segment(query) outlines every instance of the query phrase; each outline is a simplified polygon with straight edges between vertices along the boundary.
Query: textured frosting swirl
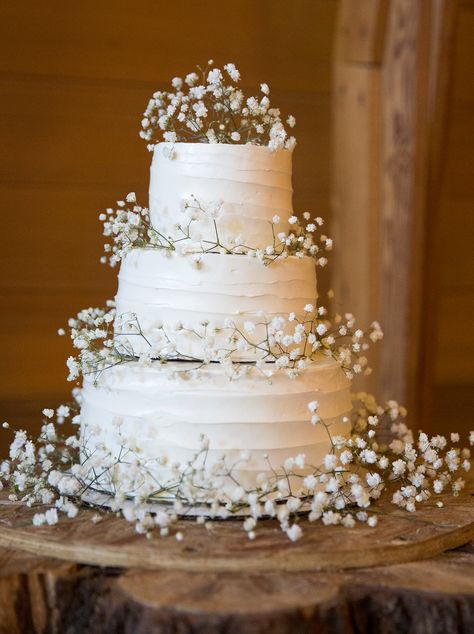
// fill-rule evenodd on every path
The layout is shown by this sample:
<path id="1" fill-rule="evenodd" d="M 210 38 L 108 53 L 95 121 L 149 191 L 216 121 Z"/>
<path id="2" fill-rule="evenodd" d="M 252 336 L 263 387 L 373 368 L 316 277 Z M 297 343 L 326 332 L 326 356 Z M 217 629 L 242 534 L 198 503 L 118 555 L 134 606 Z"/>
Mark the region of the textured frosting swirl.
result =
<path id="1" fill-rule="evenodd" d="M 249 366 L 247 375 L 230 382 L 222 367 L 214 364 L 184 378 L 176 374 L 192 364 L 175 362 L 161 366 L 157 364 L 147 367 L 134 363 L 112 368 L 102 374 L 97 385 L 88 377 L 84 383 L 81 419 L 83 438 L 91 452 L 95 443 L 103 442 L 112 452 L 117 452 L 116 430 L 118 424 L 128 445 L 134 446 L 141 457 L 154 460 L 164 456 L 171 462 L 189 460 L 201 444 L 201 433 L 209 439 L 208 466 L 225 454 L 230 463 L 238 460 L 242 451 L 250 451 L 250 459 L 241 470 L 248 483 L 253 483 L 257 473 L 269 471 L 269 463 L 278 468 L 286 458 L 304 452 L 308 463 L 318 466 L 331 446 L 326 431 L 321 425 L 311 425 L 308 403 L 315 398 L 319 403 L 318 413 L 331 427 L 331 434 L 347 433 L 350 425 L 342 419 L 351 410 L 350 383 L 337 363 L 330 358 L 322 357 L 310 365 L 296 380 L 291 380 L 282 372 L 277 372 L 269 382 L 254 366 Z M 88 429 L 98 426 L 98 435 L 89 434 Z M 167 474 L 165 470 L 160 472 L 161 479 Z"/>
<path id="2" fill-rule="evenodd" d="M 175 225 L 184 223 L 183 202 L 194 196 L 200 203 L 222 202 L 219 220 L 219 235 L 222 243 L 229 245 L 236 236 L 242 236 L 244 243 L 254 248 L 264 248 L 272 243 L 271 219 L 277 214 L 281 219 L 279 229 L 284 231 L 288 229 L 287 219 L 292 215 L 292 152 L 288 150 L 272 151 L 263 146 L 189 143 L 160 143 L 155 146 L 150 175 L 149 205 L 151 224 L 166 235 L 175 237 L 179 234 Z M 215 240 L 215 232 L 212 220 L 204 217 L 192 223 L 191 236 L 193 240 Z"/>
<path id="3" fill-rule="evenodd" d="M 243 255 L 203 254 L 198 267 L 191 256 L 183 256 L 175 253 L 167 254 L 157 250 L 134 249 L 125 256 L 120 269 L 118 291 L 116 297 L 117 314 L 116 327 L 117 332 L 130 332 L 129 317 L 135 314 L 146 338 L 149 342 L 158 344 L 162 335 L 161 326 L 163 326 L 166 336 L 176 343 L 178 351 L 183 355 L 199 359 L 204 357 L 203 342 L 197 337 L 184 330 L 176 331 L 177 322 L 192 331 L 205 321 L 212 328 L 222 327 L 226 320 L 231 320 L 239 329 L 243 329 L 245 320 L 262 321 L 258 316 L 260 311 L 269 319 L 279 315 L 287 317 L 292 310 L 301 317 L 305 304 L 316 302 L 316 276 L 314 260 L 308 257 L 300 258 L 293 256 L 276 261 L 267 267 L 256 260 Z M 134 335 L 122 338 L 137 353 L 150 351 L 150 346 L 144 338 Z M 248 337 L 254 341 L 261 341 L 264 336 L 264 327 L 260 326 Z M 234 359 L 254 361 L 254 353 L 234 354 Z"/>

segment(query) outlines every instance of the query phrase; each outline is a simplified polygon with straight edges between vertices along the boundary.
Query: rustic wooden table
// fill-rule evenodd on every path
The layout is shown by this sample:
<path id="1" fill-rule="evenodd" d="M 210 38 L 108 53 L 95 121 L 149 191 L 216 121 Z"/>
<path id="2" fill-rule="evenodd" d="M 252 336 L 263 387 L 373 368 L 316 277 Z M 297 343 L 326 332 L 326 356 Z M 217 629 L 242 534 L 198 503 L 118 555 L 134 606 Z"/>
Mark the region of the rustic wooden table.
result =
<path id="1" fill-rule="evenodd" d="M 0 633 L 122 634 L 183 633 L 303 633 L 307 632 L 348 633 L 473 633 L 474 627 L 474 489 L 456 498 L 447 499 L 443 510 L 428 506 L 412 515 L 398 512 L 382 517 L 378 527 L 350 529 L 309 525 L 304 519 L 305 538 L 292 545 L 272 521 L 264 522 L 255 541 L 247 541 L 239 521 L 213 522 L 211 535 L 193 522 L 183 522 L 185 537 L 181 543 L 172 538 L 147 540 L 133 533 L 133 528 L 122 519 L 107 517 L 95 524 L 90 521 L 92 511 L 84 511 L 74 520 L 63 520 L 54 527 L 32 528 L 31 511 L 8 501 L 5 494 L 0 501 Z"/>

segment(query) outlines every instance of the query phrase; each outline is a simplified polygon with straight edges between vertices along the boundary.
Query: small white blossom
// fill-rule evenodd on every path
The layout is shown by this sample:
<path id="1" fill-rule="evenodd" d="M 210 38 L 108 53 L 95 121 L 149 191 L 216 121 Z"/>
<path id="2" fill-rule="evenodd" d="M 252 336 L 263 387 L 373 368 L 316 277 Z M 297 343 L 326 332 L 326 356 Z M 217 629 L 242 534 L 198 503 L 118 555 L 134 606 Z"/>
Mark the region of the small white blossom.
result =
<path id="1" fill-rule="evenodd" d="M 294 524 L 286 530 L 286 533 L 292 542 L 299 540 L 302 536 L 303 533 L 301 528 L 298 524 Z"/>
<path id="2" fill-rule="evenodd" d="M 38 513 L 33 516 L 32 521 L 33 525 L 38 527 L 46 523 L 46 518 L 44 513 Z"/>
<path id="3" fill-rule="evenodd" d="M 254 322 L 249 321 L 245 321 L 247 322 L 244 322 L 244 329 L 247 333 L 251 333 L 255 331 L 255 326 Z"/>
<path id="4" fill-rule="evenodd" d="M 338 457 L 334 454 L 327 454 L 324 458 L 324 465 L 327 470 L 333 470 L 337 467 L 339 462 Z"/>
<path id="5" fill-rule="evenodd" d="M 57 523 L 58 523 L 58 516 L 57 509 L 55 508 L 50 508 L 52 509 L 48 509 L 45 513 L 45 520 L 48 525 L 53 525 Z"/>

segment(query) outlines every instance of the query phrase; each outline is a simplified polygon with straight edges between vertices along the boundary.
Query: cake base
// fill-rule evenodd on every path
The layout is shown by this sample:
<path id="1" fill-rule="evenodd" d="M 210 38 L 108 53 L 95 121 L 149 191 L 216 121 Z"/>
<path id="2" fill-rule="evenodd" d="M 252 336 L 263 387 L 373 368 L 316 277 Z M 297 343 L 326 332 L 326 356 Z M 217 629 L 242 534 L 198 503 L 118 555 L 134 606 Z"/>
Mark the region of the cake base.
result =
<path id="1" fill-rule="evenodd" d="M 133 525 L 110 513 L 97 523 L 90 521 L 96 511 L 83 509 L 73 520 L 62 518 L 56 526 L 35 527 L 30 523 L 34 514 L 45 509 L 28 507 L 8 500 L 7 492 L 0 493 L 0 507 L 2 518 L 0 529 L 0 547 L 53 558 L 98 566 L 156 569 L 174 572 L 217 573 L 233 572 L 247 575 L 251 573 L 286 572 L 364 568 L 374 566 L 384 566 L 429 558 L 467 543 L 474 538 L 474 506 L 471 488 L 455 498 L 448 495 L 440 496 L 446 506 L 442 509 L 426 505 L 412 514 L 395 509 L 388 501 L 379 503 L 375 509 L 383 515 L 377 527 L 371 528 L 364 524 L 348 529 L 338 526 L 326 526 L 300 518 L 304 534 L 299 542 L 292 544 L 274 520 L 263 521 L 258 527 L 256 540 L 248 541 L 240 521 L 211 522 L 209 529 L 182 519 L 173 527 L 185 533 L 183 541 L 179 542 L 171 536 L 149 540 L 136 533 Z"/>
<path id="2" fill-rule="evenodd" d="M 172 538 L 149 541 L 137 536 L 119 520 L 115 520 L 115 535 L 108 521 L 94 526 L 87 521 L 76 531 L 76 521 L 61 521 L 58 526 L 45 528 L 39 536 L 36 528 L 25 526 L 32 514 L 0 497 L 2 524 L 0 531 L 2 571 L 0 578 L 0 593 L 3 599 L 1 614 L 4 632 L 36 631 L 106 634 L 117 632 L 144 634 L 157 631 L 205 632 L 211 634 L 233 631 L 274 634 L 277 622 L 279 634 L 298 632 L 324 631 L 336 634 L 359 631 L 423 634 L 427 632 L 471 632 L 474 612 L 474 549 L 469 545 L 419 561 L 374 568 L 300 570 L 296 572 L 254 571 L 248 574 L 245 557 L 233 572 L 214 572 L 204 567 L 199 571 L 152 569 L 79 565 L 77 543 L 96 546 L 96 551 L 121 544 L 130 555 L 130 541 L 134 540 L 150 552 L 174 553 L 179 559 L 215 556 L 214 535 L 221 544 L 219 530 L 207 537 L 202 527 L 184 526 L 190 530 L 179 544 Z M 336 527 L 314 527 L 298 544 L 289 544 L 273 527 L 273 522 L 265 523 L 254 542 L 245 540 L 238 522 L 233 523 L 235 530 L 229 532 L 225 522 L 211 525 L 223 529 L 229 538 L 227 556 L 234 560 L 238 559 L 244 548 L 262 563 L 262 552 L 280 557 L 280 551 L 290 562 L 294 554 L 323 549 L 328 532 Z M 338 548 L 346 553 L 352 544 L 360 548 L 362 528 L 337 531 Z M 374 544 L 387 545 L 386 522 L 366 532 Z M 454 518 L 450 504 L 439 513 L 447 524 Z M 60 548 L 52 559 L 50 539 L 56 532 Z M 467 504 L 468 495 L 454 501 L 472 510 L 473 501 Z M 25 552 L 25 536 L 36 541 Z M 400 536 L 412 523 L 399 524 Z M 71 545 L 70 557 L 61 549 Z M 413 531 L 407 531 L 407 539 L 413 539 Z M 16 543 L 8 538 L 14 530 Z M 93 542 L 90 530 L 96 531 Z"/>
<path id="3" fill-rule="evenodd" d="M 252 515 L 249 508 L 239 510 L 235 512 L 228 518 L 214 517 L 211 515 L 209 505 L 204 504 L 187 507 L 185 512 L 176 514 L 181 520 L 192 519 L 203 517 L 211 521 L 217 522 L 244 519 Z M 106 492 L 92 489 L 81 496 L 82 502 L 87 505 L 103 509 L 110 510 L 112 496 Z M 162 508 L 170 509 L 175 501 L 171 498 L 164 498 L 160 501 L 151 501 L 143 505 L 143 508 L 152 513 L 157 511 Z M 297 515 L 305 516 L 311 509 L 311 502 L 303 502 Z M 270 516 L 262 515 L 258 520 L 270 520 Z"/>

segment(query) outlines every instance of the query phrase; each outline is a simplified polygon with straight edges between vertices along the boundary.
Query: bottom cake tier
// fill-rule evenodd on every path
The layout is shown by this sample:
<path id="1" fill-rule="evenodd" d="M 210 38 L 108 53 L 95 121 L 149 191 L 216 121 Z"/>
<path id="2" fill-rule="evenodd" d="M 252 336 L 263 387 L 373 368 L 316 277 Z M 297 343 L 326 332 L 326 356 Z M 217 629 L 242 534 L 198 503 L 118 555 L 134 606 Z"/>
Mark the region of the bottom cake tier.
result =
<path id="1" fill-rule="evenodd" d="M 318 416 L 330 427 L 331 435 L 347 434 L 350 426 L 347 416 L 351 409 L 350 383 L 338 363 L 330 358 L 322 356 L 305 368 L 297 378 L 291 378 L 281 371 L 268 378 L 252 364 L 240 364 L 240 377 L 230 381 L 223 366 L 212 364 L 202 367 L 189 362 L 152 363 L 148 366 L 135 362 L 107 369 L 97 378 L 85 378 L 82 396 L 81 425 L 81 444 L 85 459 L 96 463 L 95 472 L 101 472 L 100 456 L 109 455 L 117 464 L 113 470 L 115 478 L 108 488 L 126 493 L 146 493 L 166 487 L 167 483 L 176 481 L 177 477 L 196 456 L 210 473 L 217 467 L 234 465 L 232 482 L 247 488 L 255 487 L 258 479 L 279 470 L 287 458 L 304 453 L 306 464 L 319 466 L 332 447 L 327 431 L 323 424 L 312 424 L 308 403 L 318 401 Z M 107 478 L 96 478 L 103 489 L 107 484 Z"/>

